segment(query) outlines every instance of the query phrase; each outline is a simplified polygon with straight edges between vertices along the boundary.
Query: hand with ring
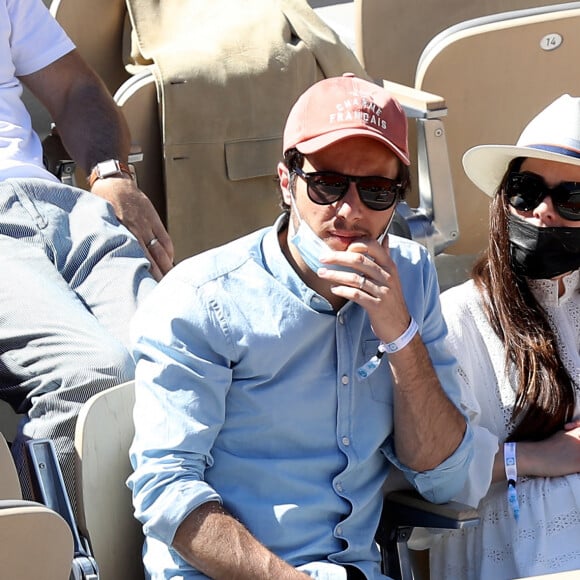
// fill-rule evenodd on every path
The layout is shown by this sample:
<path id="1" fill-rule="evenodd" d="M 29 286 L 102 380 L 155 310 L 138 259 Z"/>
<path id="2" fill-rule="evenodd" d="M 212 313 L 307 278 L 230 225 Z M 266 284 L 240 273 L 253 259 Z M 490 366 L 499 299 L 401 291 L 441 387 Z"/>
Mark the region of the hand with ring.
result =
<path id="1" fill-rule="evenodd" d="M 388 342 L 395 339 L 403 333 L 409 325 L 409 314 L 403 294 L 396 264 L 391 258 L 388 246 L 379 244 L 375 240 L 365 243 L 358 242 L 350 245 L 347 251 L 333 251 L 320 258 L 321 262 L 342 266 L 342 270 L 330 267 L 322 269 L 318 272 L 319 277 L 329 282 L 332 294 L 357 303 L 367 311 L 375 334 L 383 341 Z"/>
<path id="2" fill-rule="evenodd" d="M 156 280 L 160 280 L 173 266 L 174 250 L 172 241 L 151 201 L 138 187 L 135 181 L 129 178 L 111 178 L 96 180 L 90 191 L 111 203 L 117 217 L 122 224 L 130 230 L 140 243 L 151 265 L 150 269 L 151 273 Z"/>

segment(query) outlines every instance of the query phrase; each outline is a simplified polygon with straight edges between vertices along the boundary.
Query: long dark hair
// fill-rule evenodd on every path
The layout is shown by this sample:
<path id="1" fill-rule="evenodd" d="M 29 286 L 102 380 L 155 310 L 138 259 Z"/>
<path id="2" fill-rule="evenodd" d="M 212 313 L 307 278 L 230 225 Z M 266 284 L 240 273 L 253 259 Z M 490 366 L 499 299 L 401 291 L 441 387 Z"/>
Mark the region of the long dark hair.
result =
<path id="1" fill-rule="evenodd" d="M 504 190 L 508 174 L 520 168 L 524 158 L 518 158 L 511 162 L 490 207 L 489 245 L 486 251 L 475 264 L 472 272 L 475 283 L 483 299 L 484 309 L 493 329 L 505 346 L 505 362 L 507 370 L 511 364 L 515 365 L 517 380 L 516 400 L 512 414 L 513 429 L 507 440 L 542 440 L 563 427 L 564 423 L 572 418 L 575 402 L 575 392 L 574 385 L 560 358 L 556 338 L 543 309 L 536 300 L 529 288 L 525 278 L 516 274 L 511 265 L 508 231 L 509 208 Z"/>

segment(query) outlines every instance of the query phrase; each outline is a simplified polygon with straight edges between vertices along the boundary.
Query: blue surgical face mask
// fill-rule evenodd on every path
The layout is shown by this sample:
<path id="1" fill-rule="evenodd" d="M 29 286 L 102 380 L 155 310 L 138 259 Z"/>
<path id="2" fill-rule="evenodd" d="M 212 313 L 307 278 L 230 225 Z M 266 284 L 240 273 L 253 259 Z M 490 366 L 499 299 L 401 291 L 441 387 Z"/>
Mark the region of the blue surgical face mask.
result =
<path id="1" fill-rule="evenodd" d="M 289 240 L 297 249 L 304 261 L 315 274 L 321 268 L 333 269 L 341 271 L 359 273 L 351 268 L 333 264 L 323 264 L 319 258 L 330 251 L 329 246 L 319 237 L 315 233 L 307 223 L 301 217 L 292 194 L 294 210 L 300 222 L 299 228 L 296 232 L 291 218 L 289 225 Z M 394 215 L 394 211 L 390 219 L 383 232 L 377 239 L 378 243 L 382 244 Z"/>

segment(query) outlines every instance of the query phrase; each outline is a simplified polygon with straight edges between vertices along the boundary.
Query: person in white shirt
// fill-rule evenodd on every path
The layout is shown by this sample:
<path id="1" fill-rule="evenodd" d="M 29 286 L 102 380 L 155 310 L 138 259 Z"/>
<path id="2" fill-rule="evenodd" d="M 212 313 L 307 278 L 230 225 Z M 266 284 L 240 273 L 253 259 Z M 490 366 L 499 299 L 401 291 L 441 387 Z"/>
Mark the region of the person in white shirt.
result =
<path id="1" fill-rule="evenodd" d="M 93 394 L 134 377 L 134 364 L 127 348 L 129 322 L 140 300 L 153 288 L 156 279 L 172 268 L 173 252 L 171 241 L 150 201 L 132 179 L 126 165 L 130 142 L 126 123 L 101 80 L 82 59 L 70 40 L 40 0 L 0 0 L 0 397 L 25 416 L 11 445 L 27 499 L 31 494 L 24 446 L 28 439 L 48 438 L 53 439 L 71 499 L 74 505 L 74 427 L 80 407 Z M 71 156 L 90 176 L 91 192 L 65 185 L 44 167 L 41 143 L 21 98 L 24 83 L 48 109 Z"/>
<path id="2" fill-rule="evenodd" d="M 21 99 L 23 82 L 47 108 L 70 155 L 91 177 L 91 191 L 111 203 L 119 220 L 137 237 L 152 265 L 152 274 L 158 279 L 171 268 L 173 260 L 173 248 L 171 240 L 151 202 L 131 178 L 127 166 L 130 143 L 130 137 L 126 122 L 102 81 L 81 57 L 71 41 L 40 0 L 1 0 L 0 5 L 0 180 L 11 178 L 38 178 L 55 181 L 55 177 L 44 168 L 40 139 L 33 130 L 30 116 Z M 110 164 L 100 165 L 111 160 L 116 161 L 116 170 L 107 170 Z"/>
<path id="3" fill-rule="evenodd" d="M 580 425 L 579 419 L 580 357 L 580 100 L 564 94 L 537 115 L 525 128 L 516 145 L 483 145 L 470 149 L 462 159 L 467 176 L 491 198 L 489 248 L 473 268 L 473 279 L 442 294 L 443 313 L 449 328 L 448 342 L 460 362 L 464 407 L 470 409 L 475 438 L 475 454 L 466 485 L 456 499 L 478 507 L 482 522 L 477 527 L 438 535 L 431 550 L 431 569 L 434 578 L 460 578 L 466 580 L 501 580 L 580 569 Z"/>

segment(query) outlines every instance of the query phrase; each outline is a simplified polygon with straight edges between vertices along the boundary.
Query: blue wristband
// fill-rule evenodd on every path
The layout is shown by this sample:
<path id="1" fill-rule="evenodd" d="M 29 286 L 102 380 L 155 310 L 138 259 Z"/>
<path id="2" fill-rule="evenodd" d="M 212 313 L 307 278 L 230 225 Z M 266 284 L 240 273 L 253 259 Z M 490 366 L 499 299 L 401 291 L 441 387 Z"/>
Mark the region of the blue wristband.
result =
<path id="1" fill-rule="evenodd" d="M 504 466 L 507 480 L 508 480 L 507 494 L 508 504 L 510 505 L 515 520 L 518 521 L 520 511 L 517 493 L 516 489 L 517 477 L 516 446 L 516 442 L 504 443 Z"/>

